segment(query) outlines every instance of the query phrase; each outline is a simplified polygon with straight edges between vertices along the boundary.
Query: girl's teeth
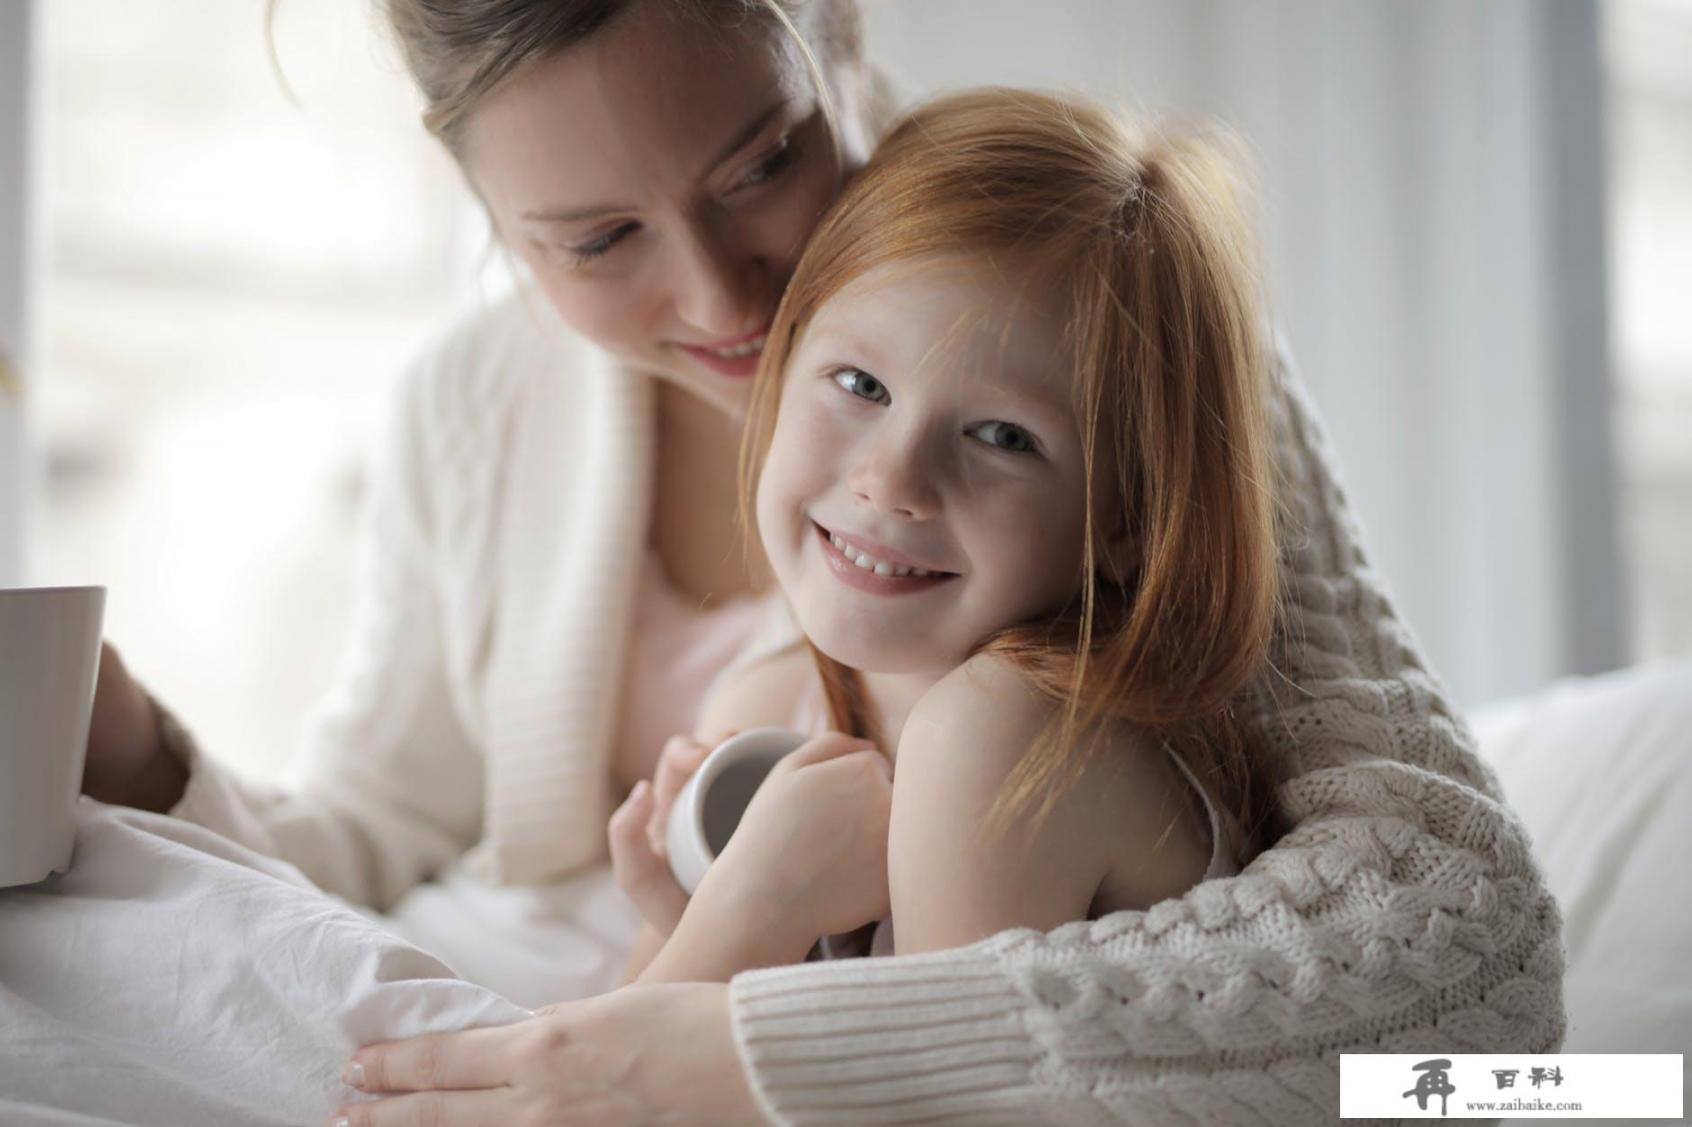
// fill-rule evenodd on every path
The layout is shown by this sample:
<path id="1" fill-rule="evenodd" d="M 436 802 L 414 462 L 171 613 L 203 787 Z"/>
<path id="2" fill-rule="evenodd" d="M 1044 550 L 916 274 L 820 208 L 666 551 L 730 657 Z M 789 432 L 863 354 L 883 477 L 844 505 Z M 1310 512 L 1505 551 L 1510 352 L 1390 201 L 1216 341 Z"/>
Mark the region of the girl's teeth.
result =
<path id="1" fill-rule="evenodd" d="M 901 577 L 927 577 L 934 574 L 926 569 L 888 564 L 850 547 L 837 534 L 829 533 L 829 539 L 831 544 L 847 559 L 860 569 L 871 571 L 877 575 Z"/>

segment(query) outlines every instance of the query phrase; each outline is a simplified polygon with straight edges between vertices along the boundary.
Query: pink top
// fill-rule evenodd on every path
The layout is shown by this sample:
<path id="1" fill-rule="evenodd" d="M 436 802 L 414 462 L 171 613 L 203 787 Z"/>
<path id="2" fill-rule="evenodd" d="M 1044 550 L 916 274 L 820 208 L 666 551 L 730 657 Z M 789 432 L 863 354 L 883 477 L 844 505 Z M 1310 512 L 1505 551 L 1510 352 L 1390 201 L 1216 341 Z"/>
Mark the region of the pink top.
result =
<path id="1" fill-rule="evenodd" d="M 625 684 L 614 763 L 650 763 L 666 740 L 677 734 L 695 734 L 695 724 L 707 690 L 751 638 L 770 608 L 767 596 L 738 595 L 708 609 L 670 584 L 656 550 L 647 551 L 636 597 Z"/>

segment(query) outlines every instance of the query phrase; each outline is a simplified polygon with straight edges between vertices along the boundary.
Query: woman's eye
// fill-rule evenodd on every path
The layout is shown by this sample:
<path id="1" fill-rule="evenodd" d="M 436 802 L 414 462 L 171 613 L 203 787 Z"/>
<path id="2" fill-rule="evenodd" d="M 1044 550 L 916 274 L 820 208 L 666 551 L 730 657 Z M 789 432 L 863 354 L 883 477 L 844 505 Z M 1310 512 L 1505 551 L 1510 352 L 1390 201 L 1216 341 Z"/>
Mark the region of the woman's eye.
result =
<path id="1" fill-rule="evenodd" d="M 833 373 L 833 379 L 838 385 L 853 395 L 877 403 L 887 402 L 890 397 L 885 385 L 873 376 L 855 368 L 846 368 Z"/>
<path id="2" fill-rule="evenodd" d="M 789 137 L 783 137 L 773 151 L 768 154 L 753 167 L 740 182 L 740 187 L 754 187 L 774 179 L 796 162 L 798 151 L 796 143 Z"/>
<path id="3" fill-rule="evenodd" d="M 634 224 L 626 224 L 586 243 L 567 246 L 566 250 L 574 256 L 577 266 L 582 265 L 603 254 L 628 234 L 634 230 Z"/>
<path id="4" fill-rule="evenodd" d="M 1026 453 L 1035 451 L 1037 445 L 1032 435 L 1022 427 L 1002 421 L 990 421 L 974 428 L 969 432 L 990 446 L 1010 453 Z"/>

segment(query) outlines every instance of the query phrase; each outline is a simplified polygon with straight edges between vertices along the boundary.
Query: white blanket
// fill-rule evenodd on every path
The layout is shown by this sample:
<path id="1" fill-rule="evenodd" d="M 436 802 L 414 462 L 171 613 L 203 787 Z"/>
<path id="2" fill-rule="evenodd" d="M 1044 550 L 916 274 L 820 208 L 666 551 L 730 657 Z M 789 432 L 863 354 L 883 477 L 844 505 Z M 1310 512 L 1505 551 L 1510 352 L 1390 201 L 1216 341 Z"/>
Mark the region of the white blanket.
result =
<path id="1" fill-rule="evenodd" d="M 446 965 L 313 887 L 293 867 L 257 855 L 191 823 L 83 800 L 74 863 L 69 872 L 36 886 L 0 891 L 0 1124 L 13 1125 L 206 1125 L 210 1127 L 316 1124 L 351 1094 L 337 1079 L 342 1061 L 360 1043 L 431 1031 L 510 1023 L 529 1014 L 497 993 L 455 977 Z"/>

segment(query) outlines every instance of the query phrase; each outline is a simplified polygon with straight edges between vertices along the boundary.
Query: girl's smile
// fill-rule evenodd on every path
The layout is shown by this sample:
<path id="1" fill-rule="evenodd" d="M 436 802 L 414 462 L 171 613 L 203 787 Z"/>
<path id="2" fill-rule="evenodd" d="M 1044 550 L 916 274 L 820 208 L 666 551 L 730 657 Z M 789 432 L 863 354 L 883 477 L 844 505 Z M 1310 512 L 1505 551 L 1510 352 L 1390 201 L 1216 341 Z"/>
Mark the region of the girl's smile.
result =
<path id="1" fill-rule="evenodd" d="M 908 557 L 863 538 L 832 531 L 813 521 L 817 535 L 819 548 L 832 572 L 846 585 L 875 595 L 897 595 L 927 590 L 950 579 L 957 578 L 956 573 L 925 567 L 915 563 Z"/>

